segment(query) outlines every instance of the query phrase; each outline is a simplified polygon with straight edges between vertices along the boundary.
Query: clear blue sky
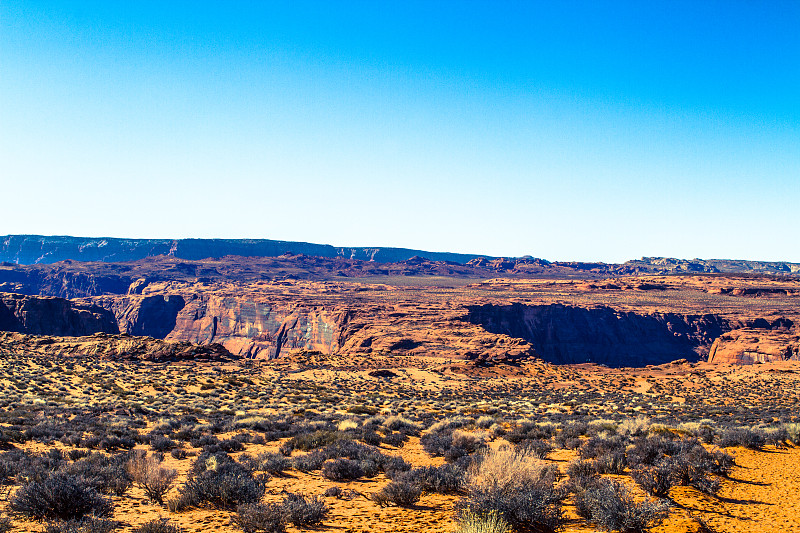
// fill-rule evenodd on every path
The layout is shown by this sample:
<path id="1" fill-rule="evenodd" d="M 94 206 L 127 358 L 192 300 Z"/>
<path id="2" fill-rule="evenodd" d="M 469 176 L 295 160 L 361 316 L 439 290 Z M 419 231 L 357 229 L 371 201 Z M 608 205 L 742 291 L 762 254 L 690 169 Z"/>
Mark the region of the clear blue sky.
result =
<path id="1" fill-rule="evenodd" d="M 800 1 L 532 2 L 485 1 L 245 2 L 0 1 L 0 233 L 70 234 L 83 236 L 272 238 L 344 245 L 379 245 L 512 256 L 528 254 L 553 260 L 623 260 L 648 255 L 800 261 Z"/>

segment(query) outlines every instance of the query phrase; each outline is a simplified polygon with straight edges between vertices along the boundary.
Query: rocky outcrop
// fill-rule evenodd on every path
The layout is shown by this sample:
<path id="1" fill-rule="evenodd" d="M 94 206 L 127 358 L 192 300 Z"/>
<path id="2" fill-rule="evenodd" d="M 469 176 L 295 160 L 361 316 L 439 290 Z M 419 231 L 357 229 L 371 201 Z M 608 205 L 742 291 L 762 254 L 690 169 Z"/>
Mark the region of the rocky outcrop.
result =
<path id="1" fill-rule="evenodd" d="M 120 333 L 114 316 L 111 312 L 97 305 L 73 302 L 62 298 L 25 296 L 18 294 L 0 293 L 0 331 L 6 331 L 40 335 L 77 336 L 90 335 L 94 333 Z"/>
<path id="2" fill-rule="evenodd" d="M 717 338 L 710 349 L 708 361 L 712 363 L 746 365 L 761 363 L 783 361 L 800 361 L 800 330 L 786 328 L 770 329 L 742 328 L 725 333 Z"/>
<path id="3" fill-rule="evenodd" d="M 682 358 L 697 360 L 704 356 L 713 340 L 729 328 L 726 321 L 713 314 L 697 315 L 681 315 L 673 313 L 640 314 L 616 310 L 609 307 L 586 308 L 556 304 L 552 305 L 488 305 L 469 306 L 468 321 L 480 325 L 488 331 L 526 340 L 541 358 L 552 363 L 583 363 L 590 362 L 615 366 L 640 366 L 665 363 Z"/>
<path id="4" fill-rule="evenodd" d="M 114 360 L 137 360 L 157 362 L 199 360 L 222 361 L 234 359 L 234 356 L 219 344 L 199 345 L 186 342 L 173 342 L 145 337 L 135 337 L 124 335 L 95 334 L 90 336 L 76 337 L 38 336 L 16 333 L 0 332 L 0 353 L 18 353 L 29 355 L 64 357 L 91 357 Z"/>

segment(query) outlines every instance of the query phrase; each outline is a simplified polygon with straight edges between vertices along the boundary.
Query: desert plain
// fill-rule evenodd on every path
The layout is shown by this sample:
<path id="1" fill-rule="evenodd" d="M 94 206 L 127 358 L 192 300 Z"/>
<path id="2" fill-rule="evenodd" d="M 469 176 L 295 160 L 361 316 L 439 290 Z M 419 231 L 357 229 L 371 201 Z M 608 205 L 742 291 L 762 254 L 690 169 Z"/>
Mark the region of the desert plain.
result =
<path id="1" fill-rule="evenodd" d="M 31 266 L 4 263 L 0 270 L 0 424 L 3 531 L 220 531 L 441 532 L 516 531 L 790 532 L 800 530 L 796 496 L 800 487 L 799 355 L 800 281 L 792 271 L 686 271 L 674 263 L 609 266 L 477 260 L 467 265 L 418 258 L 392 263 L 287 255 L 276 258 L 180 259 L 164 256 L 125 262 L 65 262 Z"/>

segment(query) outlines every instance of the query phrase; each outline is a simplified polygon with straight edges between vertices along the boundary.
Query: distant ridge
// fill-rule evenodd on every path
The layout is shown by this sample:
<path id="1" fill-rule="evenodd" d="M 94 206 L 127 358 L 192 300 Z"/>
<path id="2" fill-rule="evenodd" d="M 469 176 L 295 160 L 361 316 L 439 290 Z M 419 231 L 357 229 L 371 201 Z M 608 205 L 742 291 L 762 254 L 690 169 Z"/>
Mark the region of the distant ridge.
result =
<path id="1" fill-rule="evenodd" d="M 0 235 L 0 262 L 24 265 L 49 264 L 67 260 L 108 263 L 140 260 L 155 256 L 168 256 L 192 261 L 229 256 L 258 257 L 276 257 L 287 254 L 327 258 L 340 258 L 378 263 L 419 262 L 421 257 L 432 261 L 463 265 L 469 268 L 487 270 L 502 274 L 543 274 L 564 275 L 570 273 L 586 273 L 601 277 L 643 274 L 743 274 L 793 276 L 800 275 L 800 263 L 773 261 L 719 259 L 685 259 L 662 257 L 644 257 L 618 264 L 597 262 L 553 262 L 528 256 L 517 258 L 501 258 L 483 255 L 425 251 L 413 249 L 386 247 L 346 247 L 300 242 L 263 239 L 141 239 L 27 235 Z"/>
<path id="2" fill-rule="evenodd" d="M 339 257 L 384 263 L 404 261 L 416 256 L 421 256 L 434 261 L 445 261 L 463 264 L 478 258 L 495 259 L 485 255 L 436 252 L 390 247 L 335 247 L 330 245 L 263 239 L 151 239 L 97 238 L 62 236 L 19 235 L 7 235 L 0 238 L 0 261 L 21 264 L 52 263 L 65 260 L 114 262 L 139 260 L 150 256 L 167 255 L 189 260 L 195 260 L 232 255 L 250 257 L 274 257 L 289 253 L 333 258 Z"/>

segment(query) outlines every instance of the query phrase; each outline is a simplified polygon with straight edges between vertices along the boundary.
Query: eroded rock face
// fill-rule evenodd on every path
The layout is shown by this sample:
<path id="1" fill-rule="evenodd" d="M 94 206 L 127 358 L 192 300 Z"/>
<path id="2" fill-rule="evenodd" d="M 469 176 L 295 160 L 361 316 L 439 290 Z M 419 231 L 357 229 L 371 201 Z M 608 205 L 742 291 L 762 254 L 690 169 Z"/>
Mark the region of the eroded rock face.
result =
<path id="1" fill-rule="evenodd" d="M 304 349 L 332 353 L 339 349 L 338 336 L 343 310 L 339 307 L 287 305 L 279 301 L 270 301 L 257 295 L 251 297 L 221 296 L 202 294 L 187 296 L 186 304 L 177 315 L 174 328 L 166 338 L 204 344 L 212 342 L 220 343 L 235 354 L 252 358 L 278 358 L 283 349 Z"/>
<path id="2" fill-rule="evenodd" d="M 715 340 L 710 350 L 708 361 L 712 363 L 725 364 L 750 364 L 791 360 L 796 361 L 800 360 L 800 330 L 783 328 L 773 329 L 742 328 L 725 333 Z"/>
<path id="3" fill-rule="evenodd" d="M 91 336 L 71 337 L 28 335 L 18 333 L 0 332 L 0 352 L 22 353 L 29 355 L 68 357 L 86 356 L 114 360 L 142 360 L 158 362 L 165 361 L 199 360 L 226 361 L 235 357 L 220 344 L 198 345 L 186 342 L 165 341 L 148 337 L 136 337 L 125 335 L 96 334 Z"/>
<path id="4" fill-rule="evenodd" d="M 39 335 L 80 336 L 96 333 L 120 333 L 115 318 L 110 311 L 94 304 L 83 304 L 60 298 L 28 296 L 18 294 L 0 293 L 0 331 L 7 331 Z"/>

